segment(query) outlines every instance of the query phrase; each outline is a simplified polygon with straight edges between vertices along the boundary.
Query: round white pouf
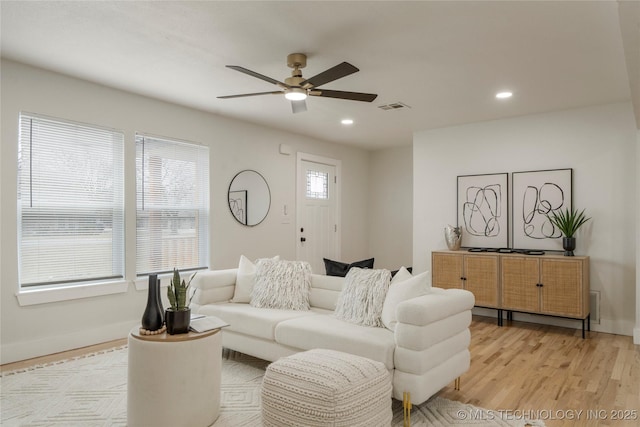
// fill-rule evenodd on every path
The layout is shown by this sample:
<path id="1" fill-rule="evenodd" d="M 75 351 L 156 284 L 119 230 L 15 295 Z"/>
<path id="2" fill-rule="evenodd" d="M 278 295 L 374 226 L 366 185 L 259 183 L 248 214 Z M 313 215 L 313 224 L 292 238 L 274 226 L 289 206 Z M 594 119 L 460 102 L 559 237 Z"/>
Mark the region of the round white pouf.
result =
<path id="1" fill-rule="evenodd" d="M 283 358 L 269 365 L 264 376 L 261 393 L 262 403 L 262 420 L 265 427 L 306 426 L 328 427 L 327 426 L 361 427 L 389 426 L 392 419 L 391 376 L 384 364 L 366 358 L 332 350 L 314 349 Z"/>
<path id="2" fill-rule="evenodd" d="M 136 327 L 129 335 L 127 399 L 127 426 L 132 427 L 140 426 L 169 427 L 183 426 L 196 427 L 203 427 L 212 425 L 219 415 L 221 366 L 221 334 L 219 329 L 199 334 L 193 333 L 174 335 L 163 334 L 148 336 L 141 336 Z"/>

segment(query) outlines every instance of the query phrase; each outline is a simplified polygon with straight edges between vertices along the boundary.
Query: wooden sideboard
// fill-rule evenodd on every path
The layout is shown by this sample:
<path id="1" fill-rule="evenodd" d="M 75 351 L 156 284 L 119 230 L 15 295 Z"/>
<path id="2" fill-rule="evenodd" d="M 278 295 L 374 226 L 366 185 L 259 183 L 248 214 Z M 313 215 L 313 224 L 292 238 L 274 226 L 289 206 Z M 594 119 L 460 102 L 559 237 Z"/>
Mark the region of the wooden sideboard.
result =
<path id="1" fill-rule="evenodd" d="M 512 319 L 512 312 L 520 312 L 569 318 L 582 320 L 582 335 L 585 336 L 585 324 L 590 331 L 590 317 L 589 256 L 566 257 L 562 255 L 527 255 L 511 253 L 452 251 L 433 251 L 432 256 L 432 285 L 437 287 L 465 289 L 473 293 L 476 299 L 476 306 L 498 309 L 498 324 L 502 325 L 503 311 L 507 311 L 507 318 Z"/>

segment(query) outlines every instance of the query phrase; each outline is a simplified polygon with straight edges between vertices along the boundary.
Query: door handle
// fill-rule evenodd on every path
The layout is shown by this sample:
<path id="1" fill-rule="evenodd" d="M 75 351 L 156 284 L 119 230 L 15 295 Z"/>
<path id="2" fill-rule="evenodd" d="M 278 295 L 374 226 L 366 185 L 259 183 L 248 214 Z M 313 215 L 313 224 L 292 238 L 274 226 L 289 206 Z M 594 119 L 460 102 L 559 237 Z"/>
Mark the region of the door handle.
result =
<path id="1" fill-rule="evenodd" d="M 306 238 L 305 237 L 301 237 L 300 240 L 302 242 L 306 242 Z"/>

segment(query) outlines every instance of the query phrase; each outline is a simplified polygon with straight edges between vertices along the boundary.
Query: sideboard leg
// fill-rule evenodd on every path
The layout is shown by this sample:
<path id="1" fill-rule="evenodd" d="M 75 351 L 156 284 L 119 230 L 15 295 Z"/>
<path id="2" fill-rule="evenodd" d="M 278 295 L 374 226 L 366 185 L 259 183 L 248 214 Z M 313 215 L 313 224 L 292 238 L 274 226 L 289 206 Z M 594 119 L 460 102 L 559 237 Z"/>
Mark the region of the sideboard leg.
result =
<path id="1" fill-rule="evenodd" d="M 591 321 L 590 323 L 591 317 L 589 313 L 586 319 L 582 319 L 582 338 L 585 339 L 585 320 L 586 322 L 587 329 L 590 333 L 591 329 Z"/>

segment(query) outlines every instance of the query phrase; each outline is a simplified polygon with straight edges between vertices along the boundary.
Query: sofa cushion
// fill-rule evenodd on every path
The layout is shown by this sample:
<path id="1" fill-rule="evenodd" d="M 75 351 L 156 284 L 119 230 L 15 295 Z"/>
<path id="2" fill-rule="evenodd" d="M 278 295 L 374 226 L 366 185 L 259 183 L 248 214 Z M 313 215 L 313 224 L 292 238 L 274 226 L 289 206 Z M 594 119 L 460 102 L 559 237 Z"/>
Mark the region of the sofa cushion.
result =
<path id="1" fill-rule="evenodd" d="M 237 273 L 237 269 L 228 269 L 224 270 L 213 270 L 201 271 L 193 278 L 190 288 L 194 291 L 192 303 L 196 305 L 201 305 L 218 302 L 227 302 L 233 297 Z"/>
<path id="2" fill-rule="evenodd" d="M 396 326 L 394 334 L 396 345 L 410 350 L 421 351 L 427 349 L 440 342 L 467 329 L 470 325 L 472 316 L 471 310 L 467 310 L 423 326 L 418 326 L 410 324 L 399 322 Z"/>
<path id="3" fill-rule="evenodd" d="M 275 338 L 278 343 L 303 350 L 308 350 L 316 348 L 325 348 L 345 352 L 375 360 L 384 363 L 387 369 L 394 369 L 393 361 L 395 346 L 394 336 L 392 332 L 385 328 L 367 327 L 354 324 L 340 320 L 331 315 L 323 315 L 319 314 L 314 316 L 305 316 L 283 321 L 276 326 Z"/>
<path id="4" fill-rule="evenodd" d="M 396 309 L 399 303 L 415 297 L 423 295 L 429 292 L 429 273 L 426 271 L 413 277 L 403 266 L 397 275 L 392 280 L 384 302 L 381 319 L 384 326 L 393 331 L 397 322 L 396 313 Z"/>
<path id="5" fill-rule="evenodd" d="M 437 367 L 456 354 L 467 349 L 470 344 L 470 332 L 468 328 L 441 341 L 423 350 L 413 350 L 400 346 L 396 347 L 394 355 L 394 363 L 396 368 L 404 372 L 419 375 Z"/>
<path id="6" fill-rule="evenodd" d="M 466 290 L 458 289 L 444 289 L 435 287 L 431 287 L 428 296 L 422 296 L 401 302 L 401 310 L 396 310 L 397 318 L 398 322 L 420 326 L 427 325 L 436 321 L 450 317 L 458 313 L 464 312 L 473 308 L 475 301 L 474 294 Z"/>
<path id="7" fill-rule="evenodd" d="M 256 275 L 256 281 L 252 291 L 250 304 L 254 307 L 299 310 L 310 310 L 309 300 L 311 267 L 309 263 L 304 261 L 293 261 L 262 259 L 257 262 Z"/>
<path id="8" fill-rule="evenodd" d="M 340 296 L 336 307 L 335 316 L 339 319 L 365 326 L 382 326 L 381 315 L 385 298 L 390 282 L 390 270 L 379 270 L 363 269 L 355 267 L 350 270 L 345 279 L 345 284 Z"/>
<path id="9" fill-rule="evenodd" d="M 325 265 L 326 275 L 330 276 L 334 276 L 345 277 L 351 268 L 355 267 L 364 268 L 368 268 L 372 269 L 374 265 L 374 258 L 367 259 L 350 263 L 350 264 L 323 258 L 324 263 Z"/>
<path id="10" fill-rule="evenodd" d="M 312 274 L 311 279 L 310 304 L 313 307 L 334 311 L 336 307 L 337 301 L 344 285 L 345 279 L 342 277 Z"/>
<path id="11" fill-rule="evenodd" d="M 222 304 L 211 304 L 201 307 L 199 313 L 218 317 L 229 323 L 229 327 L 225 329 L 265 339 L 271 340 L 275 340 L 275 327 L 279 322 L 293 318 L 309 316 L 320 316 L 312 311 L 300 311 L 276 309 L 260 308 L 253 307 L 248 304 L 236 303 L 224 303 Z"/>

